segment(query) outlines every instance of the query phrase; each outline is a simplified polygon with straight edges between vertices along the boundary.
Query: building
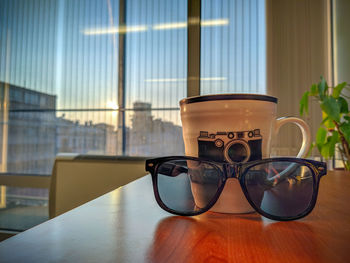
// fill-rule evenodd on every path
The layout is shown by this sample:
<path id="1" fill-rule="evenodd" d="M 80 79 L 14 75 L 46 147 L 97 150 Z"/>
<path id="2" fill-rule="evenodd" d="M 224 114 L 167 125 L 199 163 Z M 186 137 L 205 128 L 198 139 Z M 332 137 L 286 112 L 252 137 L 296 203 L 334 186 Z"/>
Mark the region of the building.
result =
<path id="1" fill-rule="evenodd" d="M 0 136 L 1 134 L 1 172 L 22 173 L 50 174 L 55 157 L 59 152 L 63 152 L 87 154 L 106 154 L 111 155 L 116 154 L 117 148 L 117 133 L 114 126 L 103 123 L 95 124 L 91 121 L 81 124 L 77 121 L 66 119 L 64 114 L 60 117 L 56 117 L 56 96 L 31 90 L 13 85 L 0 82 L 1 107 L 4 108 L 7 100 L 9 106 L 8 111 L 2 110 Z"/>
<path id="2" fill-rule="evenodd" d="M 95 124 L 91 121 L 81 124 L 77 121 L 73 121 L 68 119 L 65 119 L 63 114 L 63 116 L 57 118 L 56 127 L 56 153 L 64 152 L 69 153 L 92 154 L 102 154 L 111 155 L 116 154 L 117 148 L 117 133 L 114 126 L 103 123 Z"/>
<path id="3" fill-rule="evenodd" d="M 0 82 L 0 93 L 3 109 L 8 105 L 8 110 L 3 110 L 1 118 L 1 171 L 6 172 L 43 174 L 51 172 L 53 162 L 56 152 L 55 139 L 56 135 L 55 122 L 56 96 Z"/>
<path id="4" fill-rule="evenodd" d="M 178 155 L 184 153 L 184 145 L 182 135 L 182 128 L 171 122 L 160 120 L 162 119 L 155 119 L 152 115 L 152 107 L 151 103 L 139 102 L 135 102 L 133 106 L 134 112 L 131 121 L 132 126 L 127 137 L 127 155 L 141 156 Z"/>

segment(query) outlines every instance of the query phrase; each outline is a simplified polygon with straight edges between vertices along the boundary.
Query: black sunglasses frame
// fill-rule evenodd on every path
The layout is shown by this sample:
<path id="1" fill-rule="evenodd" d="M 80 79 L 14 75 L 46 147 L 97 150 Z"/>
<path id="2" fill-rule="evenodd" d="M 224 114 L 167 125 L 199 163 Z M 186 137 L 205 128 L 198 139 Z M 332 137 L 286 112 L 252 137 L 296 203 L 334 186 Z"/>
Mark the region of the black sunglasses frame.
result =
<path id="1" fill-rule="evenodd" d="M 152 181 L 155 198 L 159 206 L 166 211 L 173 214 L 183 216 L 195 216 L 207 212 L 216 203 L 222 192 L 225 186 L 227 179 L 232 178 L 236 178 L 239 182 L 242 190 L 249 204 L 260 214 L 265 217 L 273 220 L 284 221 L 296 220 L 306 216 L 312 211 L 315 206 L 317 199 L 319 184 L 321 177 L 327 174 L 327 167 L 326 163 L 307 159 L 283 157 L 263 159 L 250 162 L 232 164 L 225 162 L 216 162 L 208 159 L 186 156 L 168 156 L 170 157 L 165 157 L 150 159 L 146 160 L 146 171 L 150 172 L 152 177 Z M 252 202 L 244 181 L 245 175 L 250 168 L 262 164 L 269 163 L 271 162 L 291 162 L 301 164 L 309 168 L 313 177 L 313 189 L 314 189 L 311 201 L 306 210 L 302 213 L 292 217 L 284 217 L 272 215 L 265 212 L 255 205 L 253 201 Z M 176 211 L 166 206 L 162 201 L 159 194 L 158 187 L 157 172 L 160 165 L 166 162 L 176 160 L 191 160 L 209 164 L 217 170 L 221 180 L 221 182 L 214 196 L 207 206 L 197 211 L 191 212 L 182 212 Z"/>

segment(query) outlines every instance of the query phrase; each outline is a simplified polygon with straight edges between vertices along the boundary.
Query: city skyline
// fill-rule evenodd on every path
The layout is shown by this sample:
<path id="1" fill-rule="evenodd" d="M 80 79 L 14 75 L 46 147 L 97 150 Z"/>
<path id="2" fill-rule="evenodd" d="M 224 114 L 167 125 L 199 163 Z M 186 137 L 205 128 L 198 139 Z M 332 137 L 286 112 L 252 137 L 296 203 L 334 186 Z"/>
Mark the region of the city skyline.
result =
<path id="1" fill-rule="evenodd" d="M 126 126 L 123 134 L 126 148 L 124 153 L 120 151 L 122 143 L 120 135 L 122 131 L 116 129 L 116 126 L 101 122 L 74 120 L 56 114 L 56 96 L 0 82 L 0 100 L 7 103 L 9 117 L 7 121 L 1 116 L 1 127 L 0 134 L 2 139 L 1 144 L 1 172 L 29 173 L 44 174 L 50 173 L 55 158 L 58 153 L 98 154 L 107 155 L 156 156 L 161 152 L 170 155 L 183 154 L 184 150 L 181 127 L 171 122 L 155 118 L 152 112 L 152 104 L 144 102 L 135 102 L 133 106 L 134 111 L 130 115 L 130 126 Z M 164 150 L 164 143 L 169 146 Z M 3 99 L 8 96 L 8 100 Z"/>

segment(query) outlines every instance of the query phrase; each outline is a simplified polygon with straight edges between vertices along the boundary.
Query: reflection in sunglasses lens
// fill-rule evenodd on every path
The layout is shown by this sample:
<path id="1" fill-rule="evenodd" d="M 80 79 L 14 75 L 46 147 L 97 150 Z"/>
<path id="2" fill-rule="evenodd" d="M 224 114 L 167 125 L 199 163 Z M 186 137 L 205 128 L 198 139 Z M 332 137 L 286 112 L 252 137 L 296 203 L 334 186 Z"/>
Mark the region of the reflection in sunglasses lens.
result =
<path id="1" fill-rule="evenodd" d="M 157 170 L 157 184 L 159 196 L 164 205 L 170 209 L 180 213 L 196 213 L 207 207 L 213 199 L 222 183 L 219 170 L 211 164 L 204 162 L 188 160 L 172 160 L 162 163 Z"/>
<path id="2" fill-rule="evenodd" d="M 311 203 L 314 190 L 314 179 L 313 174 L 310 168 L 302 164 L 284 161 L 277 162 L 271 162 L 257 165 L 250 168 L 244 175 L 244 182 L 249 196 L 252 202 L 261 210 L 269 215 L 287 218 L 290 217 L 296 217 L 303 214 L 309 207 Z"/>

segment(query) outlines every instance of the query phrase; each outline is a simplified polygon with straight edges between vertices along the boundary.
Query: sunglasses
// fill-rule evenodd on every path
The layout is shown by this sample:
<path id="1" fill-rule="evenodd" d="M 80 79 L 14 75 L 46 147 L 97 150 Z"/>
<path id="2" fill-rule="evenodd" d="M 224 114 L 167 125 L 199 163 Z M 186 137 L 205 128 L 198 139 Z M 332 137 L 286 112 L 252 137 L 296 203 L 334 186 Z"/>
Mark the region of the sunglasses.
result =
<path id="1" fill-rule="evenodd" d="M 285 221 L 298 219 L 304 217 L 312 211 L 316 203 L 320 178 L 327 173 L 327 167 L 325 163 L 312 160 L 295 158 L 272 158 L 243 163 L 236 163 L 216 162 L 202 158 L 182 156 L 173 156 L 146 160 L 146 171 L 150 172 L 152 177 L 154 194 L 157 202 L 162 209 L 173 214 L 185 216 L 194 216 L 208 211 L 217 201 L 224 187 L 227 180 L 238 180 L 246 199 L 256 212 L 269 219 Z"/>

